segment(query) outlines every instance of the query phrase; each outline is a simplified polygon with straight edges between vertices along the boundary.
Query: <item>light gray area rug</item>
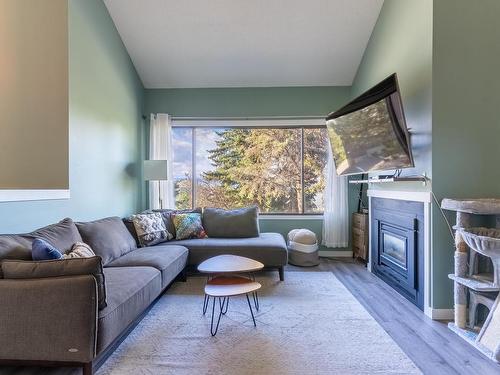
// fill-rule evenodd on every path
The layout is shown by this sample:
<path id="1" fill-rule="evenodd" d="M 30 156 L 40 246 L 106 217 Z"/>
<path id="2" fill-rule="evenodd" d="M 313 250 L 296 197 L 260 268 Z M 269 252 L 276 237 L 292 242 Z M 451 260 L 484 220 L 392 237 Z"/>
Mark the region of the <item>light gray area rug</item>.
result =
<path id="1" fill-rule="evenodd" d="M 257 327 L 253 326 L 246 299 L 242 296 L 231 298 L 227 315 L 222 317 L 217 337 L 210 336 L 210 322 L 211 304 L 206 316 L 202 315 L 204 277 L 190 277 L 187 283 L 175 283 L 96 374 L 101 375 L 206 374 L 420 374 L 419 370 L 397 345 L 332 273 L 287 272 L 285 282 L 279 282 L 274 274 L 256 278 L 263 284 L 260 295 L 260 311 L 256 313 Z"/>

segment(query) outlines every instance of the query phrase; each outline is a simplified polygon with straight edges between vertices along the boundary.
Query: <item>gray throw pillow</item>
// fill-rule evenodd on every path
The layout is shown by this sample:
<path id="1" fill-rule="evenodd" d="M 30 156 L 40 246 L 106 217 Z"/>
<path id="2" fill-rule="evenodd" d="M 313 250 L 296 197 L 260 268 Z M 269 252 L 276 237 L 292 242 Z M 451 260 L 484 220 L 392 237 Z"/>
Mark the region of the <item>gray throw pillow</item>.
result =
<path id="1" fill-rule="evenodd" d="M 162 215 L 159 213 L 149 213 L 147 214 L 142 214 L 132 215 L 131 218 L 134 224 L 135 230 L 141 247 L 151 246 L 160 243 L 173 239 L 173 235 L 167 231 Z"/>
<path id="2" fill-rule="evenodd" d="M 93 275 L 96 280 L 98 288 L 98 305 L 100 310 L 107 306 L 106 299 L 105 279 L 102 266 L 101 258 L 97 256 L 88 258 L 78 258 L 42 261 L 3 260 L 0 265 L 5 279 L 30 279 L 54 277 L 85 275 Z"/>
<path id="3" fill-rule="evenodd" d="M 231 210 L 226 210 L 218 208 L 205 208 L 203 212 L 203 226 L 208 236 L 208 237 L 223 238 L 239 238 L 258 237 L 260 232 L 258 218 L 258 207 L 253 206 L 244 208 Z"/>
<path id="4" fill-rule="evenodd" d="M 104 265 L 137 248 L 136 242 L 119 217 L 110 217 L 94 221 L 82 223 L 80 222 L 76 224 L 84 242 L 92 248 L 95 254 L 101 257 Z"/>

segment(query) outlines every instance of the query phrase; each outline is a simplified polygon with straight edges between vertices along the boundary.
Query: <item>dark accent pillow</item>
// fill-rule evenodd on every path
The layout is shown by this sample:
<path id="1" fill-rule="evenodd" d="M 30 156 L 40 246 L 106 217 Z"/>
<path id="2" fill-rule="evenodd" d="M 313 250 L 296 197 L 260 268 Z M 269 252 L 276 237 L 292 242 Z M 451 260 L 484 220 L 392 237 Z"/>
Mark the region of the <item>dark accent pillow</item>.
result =
<path id="1" fill-rule="evenodd" d="M 50 260 L 63 259 L 63 254 L 59 250 L 47 241 L 36 238 L 32 243 L 32 259 L 36 261 Z"/>
<path id="2" fill-rule="evenodd" d="M 89 275 L 93 275 L 96 279 L 98 290 L 98 305 L 100 310 L 107 306 L 106 299 L 105 279 L 102 266 L 101 258 L 97 256 L 88 258 L 78 258 L 42 261 L 3 260 L 0 265 L 5 279 L 30 279 L 54 277 L 66 276 Z"/>
<path id="3" fill-rule="evenodd" d="M 78 242 L 82 242 L 82 238 L 73 220 L 69 218 L 65 218 L 58 223 L 47 226 L 36 230 L 25 235 L 33 240 L 37 238 L 44 239 L 61 251 L 63 254 L 71 250 L 74 243 Z"/>
<path id="4" fill-rule="evenodd" d="M 96 254 L 102 258 L 103 265 L 107 264 L 113 260 L 133 250 L 137 249 L 137 245 L 135 240 L 125 226 L 122 220 L 118 217 L 109 217 L 104 219 L 88 222 L 78 222 L 76 225 L 82 237 L 84 242 L 90 246 Z"/>
<path id="5" fill-rule="evenodd" d="M 222 238 L 239 238 L 258 237 L 260 232 L 258 218 L 258 207 L 253 206 L 239 209 L 228 210 L 217 208 L 205 208 L 203 212 L 203 225 L 209 237 Z"/>
<path id="6" fill-rule="evenodd" d="M 136 246 L 140 246 L 139 238 L 138 238 L 133 221 L 132 222 L 131 217 L 129 217 L 123 219 L 124 224 L 136 242 Z"/>
<path id="7" fill-rule="evenodd" d="M 176 231 L 175 226 L 173 222 L 173 215 L 180 214 L 191 213 L 195 213 L 202 214 L 202 207 L 197 207 L 199 208 L 191 209 L 178 210 L 172 209 L 158 209 L 145 211 L 144 213 L 157 212 L 161 213 L 163 217 L 167 231 L 176 237 Z"/>

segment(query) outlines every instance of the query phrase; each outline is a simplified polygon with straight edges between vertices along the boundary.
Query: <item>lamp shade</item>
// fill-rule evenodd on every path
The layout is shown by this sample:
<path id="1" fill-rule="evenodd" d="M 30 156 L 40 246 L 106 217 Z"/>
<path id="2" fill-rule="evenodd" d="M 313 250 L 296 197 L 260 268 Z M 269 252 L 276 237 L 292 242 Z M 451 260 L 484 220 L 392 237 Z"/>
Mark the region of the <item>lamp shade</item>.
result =
<path id="1" fill-rule="evenodd" d="M 166 180 L 169 178 L 167 177 L 168 165 L 167 160 L 145 160 L 144 163 L 143 174 L 144 172 L 144 180 L 148 181 L 152 180 L 156 181 L 161 180 Z"/>

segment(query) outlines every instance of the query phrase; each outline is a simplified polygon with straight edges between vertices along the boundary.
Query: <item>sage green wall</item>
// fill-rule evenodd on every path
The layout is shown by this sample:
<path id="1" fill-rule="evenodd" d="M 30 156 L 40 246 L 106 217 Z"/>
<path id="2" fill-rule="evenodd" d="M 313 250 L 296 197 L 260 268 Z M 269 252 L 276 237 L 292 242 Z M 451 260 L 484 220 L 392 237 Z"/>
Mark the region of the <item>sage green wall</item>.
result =
<path id="1" fill-rule="evenodd" d="M 432 118 L 432 0 L 385 0 L 352 86 L 352 96 L 355 97 L 393 73 L 397 73 L 408 127 L 411 128 L 411 137 L 412 149 L 415 160 L 415 168 L 405 170 L 403 174 L 423 174 L 432 175 L 432 150 L 431 146 Z M 414 190 L 429 189 L 420 184 L 411 184 L 403 188 Z M 392 186 L 384 185 L 379 188 L 393 188 L 402 189 L 402 184 Z"/>
<path id="2" fill-rule="evenodd" d="M 140 208 L 142 196 L 140 178 L 136 167 L 141 156 L 140 141 L 143 135 L 141 115 L 143 88 L 141 83 L 103 2 L 99 0 L 69 0 L 69 80 L 70 178 L 71 200 L 0 203 L 0 233 L 29 231 L 34 228 L 54 222 L 68 216 L 78 220 L 88 220 L 113 215 L 126 215 Z M 33 69 L 37 69 L 37 64 L 33 61 Z"/>
<path id="3" fill-rule="evenodd" d="M 500 197 L 500 120 L 498 109 L 500 86 L 500 77 L 497 70 L 500 65 L 500 24 L 497 19 L 500 14 L 500 2 L 496 0 L 483 0 L 477 3 L 465 0 L 434 0 L 433 83 L 433 131 L 432 166 L 434 175 L 433 190 L 439 198 L 446 197 L 462 198 L 477 197 Z M 452 305 L 451 283 L 446 278 L 446 274 L 453 271 L 453 244 L 441 217 L 435 217 L 433 243 L 434 252 L 435 272 L 433 276 L 437 284 L 443 284 L 447 288 L 436 288 L 434 295 L 436 306 L 444 308 Z"/>
<path id="4" fill-rule="evenodd" d="M 279 88 L 214 88 L 192 89 L 145 89 L 145 114 L 156 113 L 167 113 L 173 116 L 200 117 L 258 117 L 287 116 L 323 116 L 347 103 L 350 97 L 350 87 L 283 87 Z M 282 233 L 285 237 L 289 230 L 300 227 L 307 228 L 315 232 L 321 239 L 322 219 L 304 220 L 298 219 L 290 220 L 276 219 L 261 219 L 260 224 L 262 231 L 273 231 Z M 351 202 L 351 209 L 355 209 L 355 202 Z"/>
<path id="5" fill-rule="evenodd" d="M 330 112 L 338 108 L 349 100 L 350 87 L 283 87 L 261 88 L 212 88 L 190 89 L 145 89 L 145 114 L 156 113 L 168 113 L 173 116 L 222 117 L 294 116 L 325 116 Z"/>
<path id="6" fill-rule="evenodd" d="M 415 168 L 405 170 L 403 174 L 420 174 L 425 173 L 429 176 L 437 176 L 433 167 L 435 138 L 434 137 L 434 126 L 432 117 L 433 103 L 433 0 L 385 0 L 378 19 L 354 81 L 352 92 L 353 98 L 395 71 L 398 75 L 407 124 L 411 131 L 412 150 L 415 158 Z M 449 272 L 449 256 L 433 246 L 431 263 L 433 271 L 431 304 L 435 308 L 450 308 L 449 299 L 452 295 L 450 282 L 446 276 Z M 402 190 L 416 191 L 432 189 L 430 185 L 424 186 L 420 183 L 398 183 L 392 184 L 371 185 L 369 189 Z M 442 230 L 440 213 L 434 205 L 432 210 L 433 234 L 437 233 L 435 228 Z"/>

